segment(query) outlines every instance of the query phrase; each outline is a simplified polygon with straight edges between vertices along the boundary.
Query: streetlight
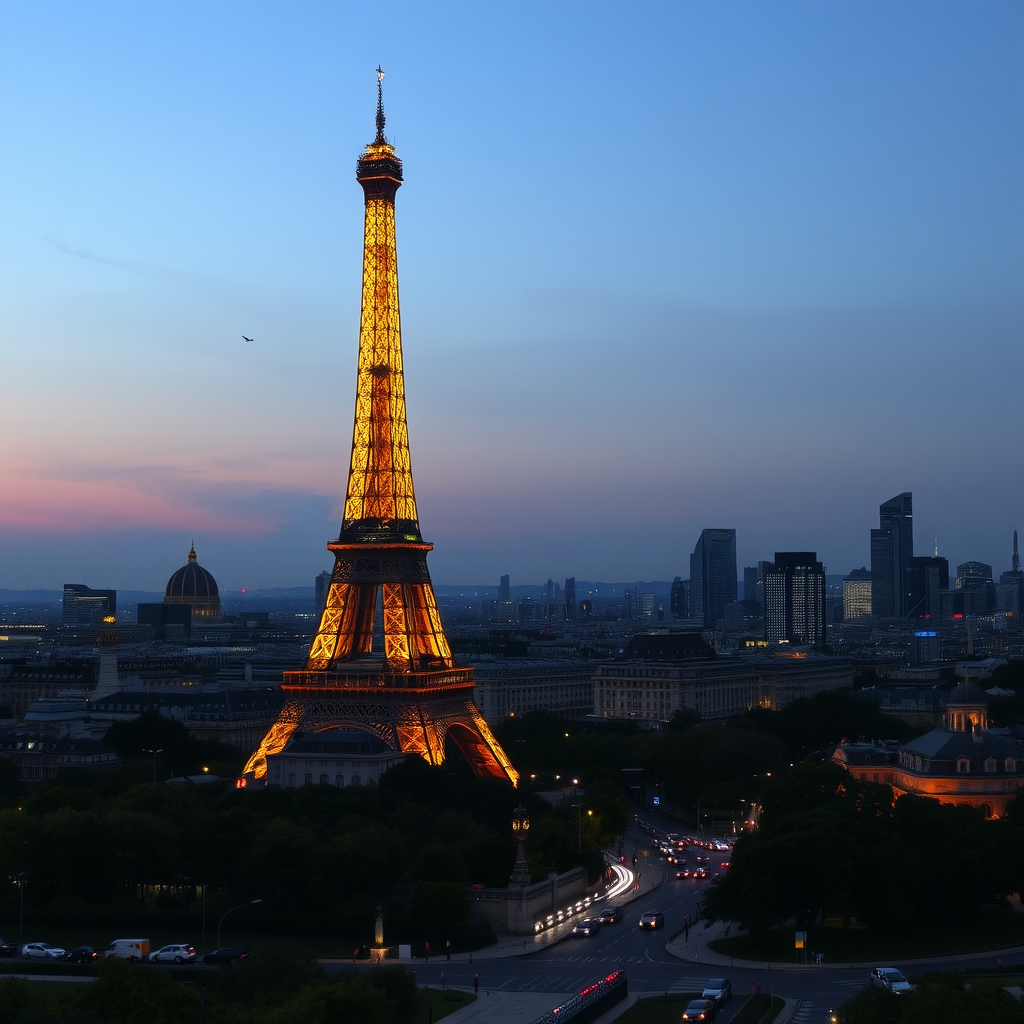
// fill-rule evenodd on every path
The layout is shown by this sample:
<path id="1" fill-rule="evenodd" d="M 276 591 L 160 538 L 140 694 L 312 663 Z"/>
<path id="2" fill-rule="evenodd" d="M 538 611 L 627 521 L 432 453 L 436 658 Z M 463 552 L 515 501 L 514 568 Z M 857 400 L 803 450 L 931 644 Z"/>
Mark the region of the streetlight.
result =
<path id="1" fill-rule="evenodd" d="M 153 755 L 153 783 L 156 784 L 157 780 L 157 755 L 164 750 L 163 748 L 153 749 L 146 748 L 143 752 L 149 753 Z"/>
<path id="2" fill-rule="evenodd" d="M 262 903 L 262 899 L 257 899 L 241 904 L 231 908 L 223 914 L 218 924 L 217 937 L 217 948 L 221 949 L 221 929 L 224 919 L 233 911 L 244 907 Z"/>
<path id="3" fill-rule="evenodd" d="M 578 791 L 579 779 L 573 779 L 573 791 L 576 809 L 577 809 L 578 825 L 578 850 L 581 850 L 581 804 L 578 799 Z"/>
<path id="4" fill-rule="evenodd" d="M 19 897 L 19 945 L 24 946 L 24 881 L 24 877 L 27 872 L 23 871 L 14 876 L 18 879 Z"/>

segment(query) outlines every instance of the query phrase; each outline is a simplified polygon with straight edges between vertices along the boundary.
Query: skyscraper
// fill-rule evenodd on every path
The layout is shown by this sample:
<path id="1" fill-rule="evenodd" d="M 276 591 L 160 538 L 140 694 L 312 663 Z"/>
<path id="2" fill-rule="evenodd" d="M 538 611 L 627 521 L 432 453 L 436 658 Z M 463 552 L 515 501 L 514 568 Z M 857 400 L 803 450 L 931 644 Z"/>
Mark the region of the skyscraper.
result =
<path id="1" fill-rule="evenodd" d="M 902 618 L 908 614 L 910 599 L 909 578 L 913 549 L 912 492 L 903 492 L 879 506 L 880 528 L 871 530 L 871 563 L 873 612 L 876 617 L 889 618 Z"/>
<path id="2" fill-rule="evenodd" d="M 940 615 L 940 592 L 949 589 L 949 577 L 948 560 L 938 556 L 917 556 L 912 559 L 909 571 L 909 600 L 907 610 L 907 618 L 929 618 L 938 619 Z"/>
<path id="3" fill-rule="evenodd" d="M 315 606 L 317 616 L 321 615 L 324 608 L 331 581 L 332 575 L 330 571 L 324 571 L 315 578 Z"/>
<path id="4" fill-rule="evenodd" d="M 872 584 L 870 571 L 864 567 L 852 570 L 843 582 L 843 619 L 848 622 L 870 619 L 872 615 Z"/>
<path id="5" fill-rule="evenodd" d="M 713 629 L 724 617 L 726 604 L 737 600 L 738 588 L 736 554 L 736 529 L 704 529 L 690 557 L 690 617 L 702 619 L 704 628 Z"/>
<path id="6" fill-rule="evenodd" d="M 565 615 L 566 621 L 575 621 L 577 616 L 575 582 L 575 577 L 566 578 L 564 588 L 565 610 Z"/>
<path id="7" fill-rule="evenodd" d="M 1016 619 L 1015 626 L 1022 629 L 1021 614 L 1024 610 L 1024 573 L 1021 569 L 1018 551 L 1017 530 L 1013 534 L 1012 569 L 1000 574 L 1000 579 L 997 591 L 998 606 L 1000 610 L 1011 614 Z"/>
<path id="8" fill-rule="evenodd" d="M 498 591 L 498 602 L 508 603 L 511 599 L 510 594 L 510 579 L 509 575 L 501 575 Z"/>
<path id="9" fill-rule="evenodd" d="M 689 618 L 688 589 L 687 585 L 680 577 L 676 575 L 671 586 L 670 597 L 670 611 L 675 620 L 682 620 Z"/>
<path id="10" fill-rule="evenodd" d="M 107 619 L 116 616 L 116 590 L 95 590 L 83 584 L 63 584 L 62 623 L 66 625 L 100 625 Z"/>
<path id="11" fill-rule="evenodd" d="M 765 605 L 765 636 L 769 643 L 785 642 L 818 646 L 825 642 L 825 575 L 822 563 L 816 560 L 816 552 L 776 552 L 774 562 L 769 564 L 764 581 Z"/>

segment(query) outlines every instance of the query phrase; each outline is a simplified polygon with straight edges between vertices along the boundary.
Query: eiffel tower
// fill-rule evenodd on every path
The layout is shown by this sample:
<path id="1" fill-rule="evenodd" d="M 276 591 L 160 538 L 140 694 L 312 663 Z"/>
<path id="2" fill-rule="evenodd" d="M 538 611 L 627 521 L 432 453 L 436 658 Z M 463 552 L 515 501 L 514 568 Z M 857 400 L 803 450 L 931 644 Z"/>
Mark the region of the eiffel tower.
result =
<path id="1" fill-rule="evenodd" d="M 336 560 L 324 608 L 303 669 L 284 672 L 285 703 L 278 718 L 247 763 L 238 785 L 266 777 L 268 756 L 282 751 L 295 731 L 313 732 L 345 726 L 373 733 L 393 749 L 419 754 L 434 765 L 444 762 L 446 739 L 453 741 L 476 774 L 518 780 L 517 773 L 473 702 L 473 669 L 457 667 L 442 626 L 426 563 L 432 545 L 422 540 L 414 492 L 407 427 L 399 311 L 394 199 L 403 179 L 402 164 L 386 138 L 382 94 L 383 71 L 378 67 L 376 136 L 357 161 L 356 178 L 364 190 L 365 210 L 361 313 L 353 443 L 343 519 L 338 541 L 327 545 Z M 383 650 L 372 649 L 379 594 L 383 605 Z"/>

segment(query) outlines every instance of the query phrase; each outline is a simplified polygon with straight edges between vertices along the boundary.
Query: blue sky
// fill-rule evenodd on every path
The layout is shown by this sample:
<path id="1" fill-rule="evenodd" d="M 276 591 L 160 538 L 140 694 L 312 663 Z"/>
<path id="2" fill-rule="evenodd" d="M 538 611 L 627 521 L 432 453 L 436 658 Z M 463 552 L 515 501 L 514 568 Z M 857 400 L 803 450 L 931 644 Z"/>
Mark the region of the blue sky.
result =
<path id="1" fill-rule="evenodd" d="M 608 581 L 683 576 L 701 528 L 735 526 L 741 566 L 786 549 L 815 549 L 833 573 L 865 564 L 878 504 L 905 488 L 914 491 L 917 550 L 1008 567 L 1012 529 L 1024 526 L 1019 414 L 1024 318 L 1024 84 L 1020 73 L 1024 9 L 1018 2 L 596 3 L 0 3 L 0 345 L 5 371 L 0 416 L 0 587 L 52 587 L 67 582 L 157 590 L 195 545 L 224 588 L 305 585 L 331 561 L 323 545 L 337 530 L 350 449 L 361 250 L 361 199 L 353 161 L 372 135 L 376 64 L 384 66 L 388 132 L 406 166 L 397 212 L 404 342 L 415 479 L 434 580 L 442 583 L 533 582 L 570 575 Z"/>

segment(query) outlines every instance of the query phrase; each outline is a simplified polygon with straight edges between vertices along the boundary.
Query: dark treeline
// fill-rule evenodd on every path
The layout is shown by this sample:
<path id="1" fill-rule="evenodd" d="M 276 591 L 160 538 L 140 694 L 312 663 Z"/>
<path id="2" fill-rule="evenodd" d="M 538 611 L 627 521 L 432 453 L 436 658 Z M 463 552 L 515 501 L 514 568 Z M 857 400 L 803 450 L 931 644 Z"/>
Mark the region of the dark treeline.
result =
<path id="1" fill-rule="evenodd" d="M 862 927 L 885 929 L 897 925 L 963 921 L 979 907 L 997 903 L 1010 894 L 1024 890 L 1024 792 L 1013 799 L 1004 818 L 988 820 L 974 807 L 948 804 L 916 796 L 904 796 L 893 802 L 892 790 L 886 785 L 858 780 L 830 762 L 815 764 L 804 762 L 766 789 L 759 830 L 736 843 L 729 872 L 708 890 L 704 904 L 705 917 L 733 921 L 756 933 L 791 919 L 806 928 L 835 917 L 847 928 L 855 921 Z"/>
<path id="2" fill-rule="evenodd" d="M 281 945 L 254 948 L 252 955 L 229 970 L 205 972 L 202 980 L 156 967 L 129 965 L 117 958 L 101 961 L 95 982 L 85 985 L 42 986 L 19 978 L 0 979 L 0 1024 L 178 1024 L 183 1020 L 205 1019 L 210 1024 L 279 1024 L 330 1024 L 340 1020 L 372 1024 L 403 1024 L 425 1018 L 413 975 L 400 969 L 381 967 L 371 972 L 327 974 L 317 963 L 312 951 Z"/>

